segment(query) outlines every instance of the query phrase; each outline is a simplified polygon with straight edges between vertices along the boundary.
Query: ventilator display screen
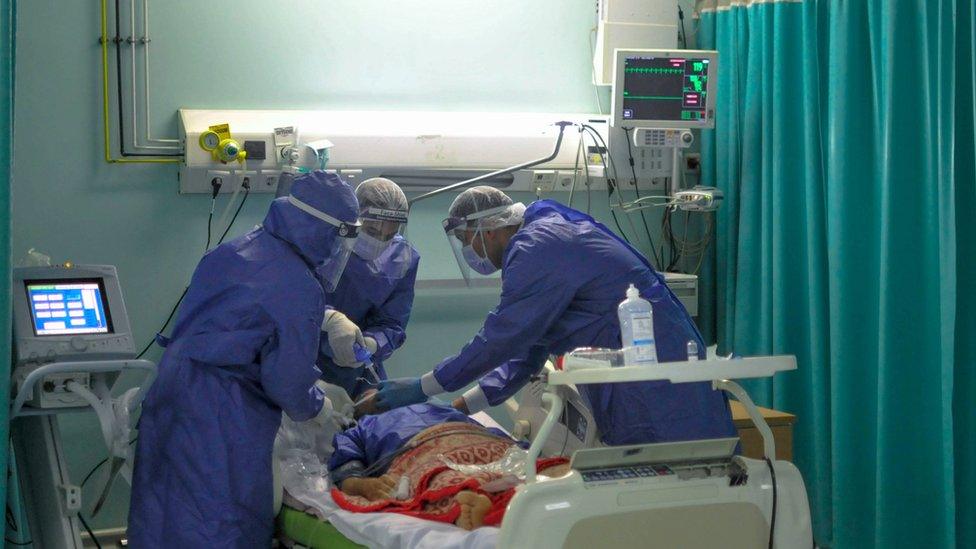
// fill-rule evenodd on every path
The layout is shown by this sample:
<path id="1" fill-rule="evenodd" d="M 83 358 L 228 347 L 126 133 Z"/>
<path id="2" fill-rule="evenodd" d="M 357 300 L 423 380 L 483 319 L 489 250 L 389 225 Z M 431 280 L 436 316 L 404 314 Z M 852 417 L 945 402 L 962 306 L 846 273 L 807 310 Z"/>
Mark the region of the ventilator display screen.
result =
<path id="1" fill-rule="evenodd" d="M 642 55 L 630 55 L 624 59 L 622 83 L 618 77 L 618 85 L 622 85 L 620 118 L 623 123 L 630 121 L 660 121 L 683 122 L 693 126 L 697 123 L 705 124 L 708 118 L 707 105 L 711 60 L 707 58 L 693 57 Z"/>
<path id="2" fill-rule="evenodd" d="M 107 304 L 104 283 L 101 279 L 63 279 L 59 280 L 26 280 L 25 285 L 35 336 L 49 336 L 87 334 L 104 334 L 113 332 L 109 309 Z"/>

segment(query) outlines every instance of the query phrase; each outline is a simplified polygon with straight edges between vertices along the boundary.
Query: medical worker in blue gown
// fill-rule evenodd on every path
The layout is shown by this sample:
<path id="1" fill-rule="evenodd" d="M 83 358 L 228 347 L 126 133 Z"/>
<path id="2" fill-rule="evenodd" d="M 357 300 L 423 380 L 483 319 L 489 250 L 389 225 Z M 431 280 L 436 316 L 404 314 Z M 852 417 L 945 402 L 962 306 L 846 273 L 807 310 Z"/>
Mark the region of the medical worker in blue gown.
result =
<path id="1" fill-rule="evenodd" d="M 374 177 L 361 183 L 355 191 L 359 204 L 359 218 L 362 224 L 356 244 L 345 270 L 334 291 L 326 293 L 325 337 L 321 340 L 321 351 L 318 363 L 325 381 L 343 387 L 353 399 L 387 376 L 382 363 L 406 341 L 405 330 L 414 301 L 414 290 L 420 255 L 401 234 L 407 221 L 408 205 L 405 194 L 392 180 Z M 363 359 L 368 357 L 380 379 L 373 379 L 372 373 L 365 370 Z"/>
<path id="2" fill-rule="evenodd" d="M 478 384 L 456 401 L 455 406 L 470 413 L 504 402 L 540 370 L 545 361 L 536 358 L 541 354 L 562 354 L 583 346 L 621 348 L 621 339 L 617 308 L 630 284 L 635 284 L 643 298 L 651 302 L 659 362 L 687 360 L 687 341 L 694 341 L 700 351 L 706 348 L 686 310 L 643 256 L 592 217 L 550 200 L 539 200 L 526 208 L 492 187 L 474 187 L 457 196 L 443 225 L 465 274 L 468 267 L 484 275 L 502 269 L 502 290 L 500 302 L 488 315 L 480 332 L 455 355 L 446 359 L 423 377 L 394 379 L 383 383 L 375 401 L 380 408 L 392 408 L 422 401 L 444 392 L 457 390 L 477 380 Z M 591 408 L 605 444 L 616 445 L 735 436 L 726 396 L 706 383 L 673 384 L 663 381 L 618 384 L 586 385 L 581 389 Z"/>
<path id="3" fill-rule="evenodd" d="M 170 340 L 160 341 L 167 346 L 158 368 L 158 376 L 146 396 L 139 425 L 128 528 L 129 545 L 137 548 L 270 547 L 273 532 L 272 449 L 283 411 L 296 422 L 326 416 L 331 406 L 316 383 L 321 373 L 315 365 L 325 306 L 323 285 L 332 286 L 340 277 L 358 232 L 358 205 L 352 189 L 336 176 L 318 170 L 295 180 L 290 195 L 274 199 L 261 226 L 206 253 L 194 273 Z"/>

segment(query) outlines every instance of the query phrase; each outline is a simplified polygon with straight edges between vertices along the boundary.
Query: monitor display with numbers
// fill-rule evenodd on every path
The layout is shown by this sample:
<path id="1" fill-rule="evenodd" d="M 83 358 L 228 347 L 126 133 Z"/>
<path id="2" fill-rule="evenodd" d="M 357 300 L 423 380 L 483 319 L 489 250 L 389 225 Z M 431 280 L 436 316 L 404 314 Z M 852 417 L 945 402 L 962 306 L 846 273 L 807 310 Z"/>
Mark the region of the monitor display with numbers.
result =
<path id="1" fill-rule="evenodd" d="M 718 65 L 717 52 L 698 50 L 619 50 L 615 51 L 616 61 L 613 84 L 612 126 L 616 127 L 649 128 L 714 128 L 715 87 Z"/>

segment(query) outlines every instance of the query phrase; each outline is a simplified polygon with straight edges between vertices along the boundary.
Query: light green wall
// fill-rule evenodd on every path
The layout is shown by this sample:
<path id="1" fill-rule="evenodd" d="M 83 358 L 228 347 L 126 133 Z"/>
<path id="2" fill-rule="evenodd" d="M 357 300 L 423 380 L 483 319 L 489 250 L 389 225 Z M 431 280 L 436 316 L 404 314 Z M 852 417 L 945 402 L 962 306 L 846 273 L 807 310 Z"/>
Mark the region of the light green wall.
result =
<path id="1" fill-rule="evenodd" d="M 175 136 L 176 108 L 295 108 L 409 110 L 465 110 L 595 112 L 587 35 L 594 22 L 596 0 L 427 0 L 239 1 L 230 4 L 189 0 L 151 0 L 153 137 Z M 33 246 L 59 261 L 117 265 L 136 339 L 146 342 L 161 323 L 192 271 L 204 247 L 208 197 L 178 195 L 175 165 L 107 165 L 102 158 L 102 140 L 98 2 L 34 0 L 18 4 L 14 205 L 12 252 L 16 260 Z M 394 375 L 419 374 L 453 352 L 477 330 L 485 312 L 496 302 L 497 291 L 462 292 L 424 291 L 418 295 L 406 345 L 390 364 Z M 93 414 L 65 417 L 62 431 L 75 481 L 104 456 Z M 411 234 L 430 266 L 453 260 L 438 226 L 449 198 L 425 202 L 411 216 Z M 127 494 L 119 491 L 93 525 L 96 529 L 124 524 Z M 261 220 L 270 198 L 257 195 L 248 202 L 232 234 L 239 234 Z M 593 195 L 594 212 L 606 219 L 606 195 Z"/>

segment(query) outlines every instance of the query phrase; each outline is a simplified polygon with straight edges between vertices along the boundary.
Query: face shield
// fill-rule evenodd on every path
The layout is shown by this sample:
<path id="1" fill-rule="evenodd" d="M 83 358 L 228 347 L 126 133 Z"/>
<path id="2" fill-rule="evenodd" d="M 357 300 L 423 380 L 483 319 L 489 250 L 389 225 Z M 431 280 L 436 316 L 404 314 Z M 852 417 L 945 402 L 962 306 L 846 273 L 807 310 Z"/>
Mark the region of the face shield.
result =
<path id="1" fill-rule="evenodd" d="M 407 222 L 407 211 L 370 207 L 361 210 L 360 221 L 362 225 L 359 238 L 356 243 L 355 252 L 358 256 L 367 261 L 374 261 L 381 257 L 386 250 L 392 245 L 396 236 L 402 234 Z"/>
<path id="2" fill-rule="evenodd" d="M 486 257 L 482 257 L 475 252 L 475 240 L 480 249 L 487 254 L 486 243 L 484 236 L 485 230 L 492 230 L 506 225 L 488 227 L 489 223 L 481 222 L 486 218 L 512 209 L 513 205 L 505 205 L 496 208 L 492 208 L 463 217 L 450 217 L 441 222 L 444 230 L 466 284 L 470 286 L 471 270 L 483 275 L 488 275 L 499 269 Z"/>
<path id="3" fill-rule="evenodd" d="M 297 208 L 337 228 L 337 233 L 334 239 L 327 259 L 317 270 L 323 288 L 327 293 L 334 290 L 344 270 L 350 254 L 354 248 L 360 229 L 360 222 L 350 223 L 341 221 L 290 195 L 287 200 Z"/>

